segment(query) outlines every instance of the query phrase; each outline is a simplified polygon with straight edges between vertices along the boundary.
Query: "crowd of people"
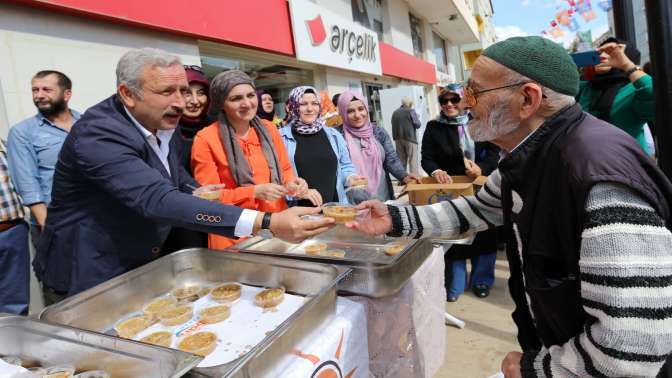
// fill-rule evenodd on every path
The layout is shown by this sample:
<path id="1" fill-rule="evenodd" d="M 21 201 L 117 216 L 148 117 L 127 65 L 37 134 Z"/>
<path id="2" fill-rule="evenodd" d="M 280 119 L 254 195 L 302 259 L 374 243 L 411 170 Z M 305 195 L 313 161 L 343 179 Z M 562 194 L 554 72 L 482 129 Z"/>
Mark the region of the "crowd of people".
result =
<path id="1" fill-rule="evenodd" d="M 581 82 L 577 68 L 563 48 L 541 37 L 516 37 L 492 45 L 477 59 L 468 84 L 452 84 L 439 91 L 440 115 L 426 124 L 420 149 L 416 131 L 422 127 L 409 97 L 391 117 L 393 136 L 371 122 L 367 98 L 355 90 L 338 93 L 332 100 L 343 124 L 330 128 L 325 119 L 325 96 L 313 86 L 296 86 L 284 103 L 285 118 L 276 115 L 276 100 L 241 70 L 224 71 L 209 80 L 198 66 L 183 66 L 177 57 L 151 47 L 129 51 L 116 64 L 117 92 L 81 114 L 67 105 L 73 94 L 71 79 L 59 71 L 40 71 L 31 79 L 32 95 L 38 113 L 11 128 L 6 146 L 0 142 L 0 215 L 0 311 L 27 314 L 29 299 L 29 239 L 38 251 L 32 264 L 49 305 L 176 250 L 189 247 L 225 249 L 247 237 L 263 232 L 290 242 L 299 242 L 335 226 L 331 218 L 304 217 L 319 213 L 321 204 L 331 202 L 356 204 L 365 216 L 346 226 L 371 235 L 454 238 L 471 231 L 479 232 L 472 246 L 453 246 L 446 255 L 446 286 L 449 301 L 455 301 L 469 286 L 477 297 L 486 298 L 493 283 L 498 236 L 504 240 L 511 273 L 509 288 L 516 306 L 513 315 L 522 352 L 510 352 L 501 363 L 505 377 L 570 376 L 657 376 L 672 349 L 672 251 L 671 216 L 672 185 L 657 167 L 643 138 L 645 127 L 654 125 L 652 79 L 638 65 L 638 53 L 619 40 L 607 40 L 600 49 L 602 59 L 593 78 Z M 454 176 L 489 177 L 477 194 L 425 206 L 384 204 L 395 199 L 391 176 L 404 185 L 421 181 L 419 166 L 437 183 L 451 183 Z M 216 201 L 199 198 L 199 192 L 218 191 Z M 24 205 L 30 209 L 30 223 L 25 223 Z M 466 260 L 471 258 L 471 275 L 466 271 Z"/>

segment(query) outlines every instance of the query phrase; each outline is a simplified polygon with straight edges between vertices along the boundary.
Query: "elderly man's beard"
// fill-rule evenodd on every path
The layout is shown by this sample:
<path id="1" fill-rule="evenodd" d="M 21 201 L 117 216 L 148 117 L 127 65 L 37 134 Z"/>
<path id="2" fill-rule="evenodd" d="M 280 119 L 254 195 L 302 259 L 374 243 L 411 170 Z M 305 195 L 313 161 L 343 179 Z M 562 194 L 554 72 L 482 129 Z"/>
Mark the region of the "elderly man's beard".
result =
<path id="1" fill-rule="evenodd" d="M 508 103 L 509 99 L 506 98 L 496 101 L 492 106 L 485 119 L 472 119 L 468 124 L 468 131 L 473 140 L 479 142 L 491 141 L 511 133 L 519 127 L 520 121 L 514 118 L 508 107 Z"/>

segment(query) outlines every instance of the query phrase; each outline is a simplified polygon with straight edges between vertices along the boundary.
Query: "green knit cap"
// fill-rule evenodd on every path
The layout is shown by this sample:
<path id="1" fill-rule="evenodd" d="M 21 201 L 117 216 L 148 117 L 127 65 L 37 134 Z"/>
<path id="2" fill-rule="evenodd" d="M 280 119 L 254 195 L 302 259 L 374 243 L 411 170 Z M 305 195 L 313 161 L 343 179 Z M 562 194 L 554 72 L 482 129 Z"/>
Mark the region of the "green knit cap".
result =
<path id="1" fill-rule="evenodd" d="M 579 76 L 577 68 L 567 51 L 560 45 L 546 38 L 534 36 L 526 37 L 513 37 L 494 44 L 485 49 L 482 54 L 518 73 L 527 77 L 554 91 L 573 96 L 577 96 L 579 89 Z"/>

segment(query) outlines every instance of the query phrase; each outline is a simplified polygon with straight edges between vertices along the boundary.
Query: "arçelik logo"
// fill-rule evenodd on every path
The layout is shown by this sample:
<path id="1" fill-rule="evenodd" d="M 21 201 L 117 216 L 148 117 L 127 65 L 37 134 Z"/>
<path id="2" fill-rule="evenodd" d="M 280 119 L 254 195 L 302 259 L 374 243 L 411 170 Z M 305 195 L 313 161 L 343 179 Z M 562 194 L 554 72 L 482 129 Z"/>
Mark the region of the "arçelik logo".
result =
<path id="1" fill-rule="evenodd" d="M 317 46 L 324 42 L 327 36 L 323 21 L 320 15 L 317 15 L 314 19 L 306 21 L 310 37 L 313 45 Z"/>
<path id="2" fill-rule="evenodd" d="M 350 62 L 354 58 L 370 62 L 376 62 L 377 40 L 371 33 L 353 31 L 345 27 L 340 27 L 337 25 L 330 26 L 329 47 L 333 52 L 346 55 Z M 322 18 L 319 14 L 314 18 L 306 21 L 306 25 L 308 29 L 309 35 L 313 46 L 321 45 L 327 38 L 327 32 Z"/>

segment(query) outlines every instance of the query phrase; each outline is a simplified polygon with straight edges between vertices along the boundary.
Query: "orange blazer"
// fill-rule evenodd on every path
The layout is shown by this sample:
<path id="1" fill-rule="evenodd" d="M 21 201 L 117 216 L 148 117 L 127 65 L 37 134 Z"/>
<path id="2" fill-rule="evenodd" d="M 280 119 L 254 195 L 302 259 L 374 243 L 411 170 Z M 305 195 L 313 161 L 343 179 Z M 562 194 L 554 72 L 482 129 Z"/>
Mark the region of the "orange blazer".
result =
<path id="1" fill-rule="evenodd" d="M 286 209 L 287 205 L 284 197 L 273 202 L 254 198 L 254 186 L 237 187 L 219 136 L 219 123 L 215 122 L 197 133 L 193 143 L 191 159 L 191 164 L 195 179 L 202 185 L 213 184 L 223 184 L 227 187 L 223 191 L 220 199 L 222 203 L 235 205 L 243 208 L 267 212 L 277 212 Z M 237 138 L 243 153 L 246 158 L 252 172 L 255 184 L 261 184 L 270 183 L 271 175 L 269 166 L 265 158 L 257 132 L 251 129 L 246 140 Z M 270 122 L 264 120 L 263 125 L 272 137 L 273 146 L 279 160 L 282 182 L 286 183 L 296 177 L 283 142 L 276 126 Z M 244 239 L 235 240 L 214 234 L 209 234 L 209 247 L 215 249 L 224 249 Z"/>

